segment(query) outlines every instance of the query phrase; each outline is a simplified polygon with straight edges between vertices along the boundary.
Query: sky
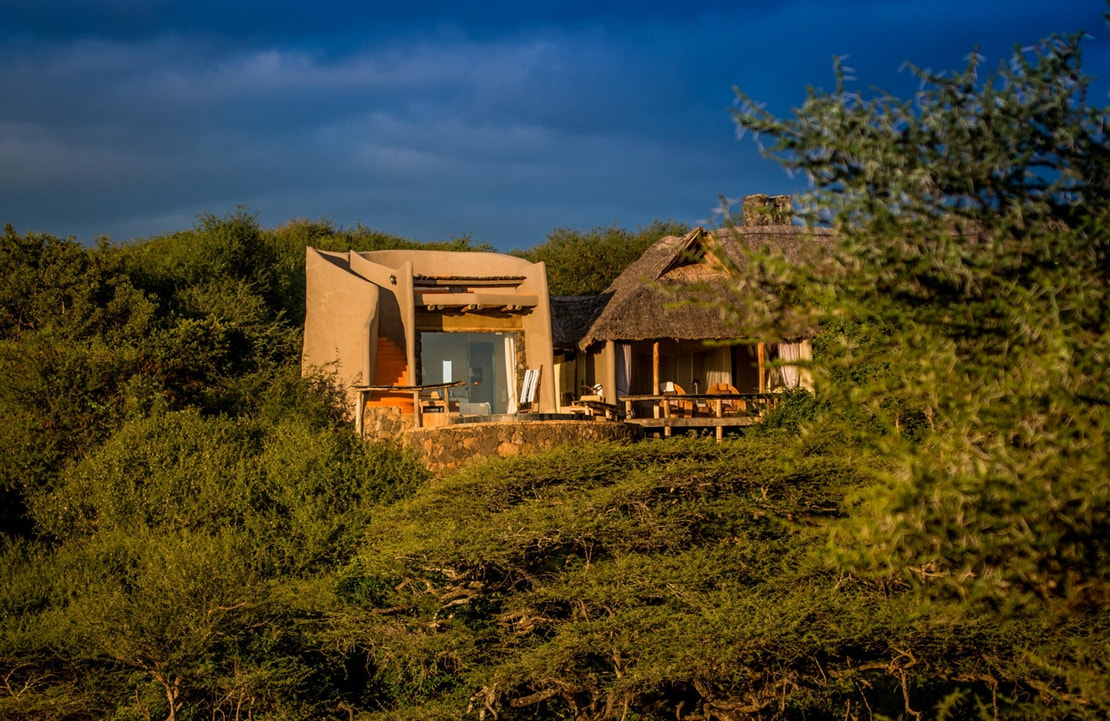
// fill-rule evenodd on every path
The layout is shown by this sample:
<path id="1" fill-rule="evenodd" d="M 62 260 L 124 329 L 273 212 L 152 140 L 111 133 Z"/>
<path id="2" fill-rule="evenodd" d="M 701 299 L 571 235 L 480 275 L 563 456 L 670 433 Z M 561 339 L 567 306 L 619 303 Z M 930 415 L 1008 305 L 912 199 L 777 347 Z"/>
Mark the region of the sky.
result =
<path id="1" fill-rule="evenodd" d="M 763 156 L 751 136 L 739 139 L 730 112 L 737 87 L 781 117 L 802 103 L 807 86 L 832 87 L 834 56 L 845 56 L 860 89 L 876 87 L 907 98 L 919 88 L 906 63 L 934 70 L 960 69 L 976 46 L 992 68 L 1009 57 L 1016 44 L 1030 44 L 1050 33 L 1087 32 L 1083 68 L 1103 78 L 1091 103 L 1110 105 L 1110 39 L 1102 0 L 850 0 L 524 1 L 387 3 L 351 0 L 0 0 L 0 223 L 90 242 L 103 235 L 119 242 L 190 229 L 204 212 L 223 216 L 243 206 L 269 228 L 303 217 L 352 228 L 357 224 L 425 242 L 467 236 L 502 250 L 534 247 L 554 228 L 639 227 L 661 218 L 694 224 L 711 219 L 718 197 L 799 192 L 806 184 Z"/>

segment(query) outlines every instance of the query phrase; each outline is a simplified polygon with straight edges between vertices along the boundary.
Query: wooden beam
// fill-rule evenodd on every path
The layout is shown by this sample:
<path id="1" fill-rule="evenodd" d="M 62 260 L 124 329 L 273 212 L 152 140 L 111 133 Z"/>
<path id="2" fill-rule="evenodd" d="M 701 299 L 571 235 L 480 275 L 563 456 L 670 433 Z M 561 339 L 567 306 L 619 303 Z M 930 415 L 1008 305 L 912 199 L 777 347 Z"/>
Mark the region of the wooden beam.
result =
<path id="1" fill-rule="evenodd" d="M 723 417 L 723 401 L 720 399 L 714 399 L 712 402 L 714 410 L 714 417 L 719 419 Z M 721 443 L 723 439 L 723 426 L 717 425 L 715 430 L 716 442 Z"/>
<path id="2" fill-rule="evenodd" d="M 652 395 L 660 395 L 660 351 L 659 340 L 653 341 L 653 386 Z M 659 409 L 658 404 L 653 404 L 653 411 L 654 417 L 659 417 Z"/>
<path id="3" fill-rule="evenodd" d="M 608 362 L 606 363 L 604 368 L 605 376 L 602 382 L 604 399 L 606 403 L 616 404 L 617 400 L 616 378 L 617 350 L 617 346 L 616 341 L 606 341 L 605 348 L 605 353 Z"/>
<path id="4" fill-rule="evenodd" d="M 687 428 L 746 427 L 760 424 L 760 418 L 755 416 L 725 417 L 720 418 L 708 417 L 685 418 L 670 416 L 672 417 L 659 419 L 638 417 L 625 419 L 624 422 L 652 429 L 664 428 L 666 435 L 670 435 L 669 428 Z"/>
<path id="5" fill-rule="evenodd" d="M 758 369 L 759 383 L 759 393 L 767 393 L 767 383 L 765 367 L 766 363 L 766 346 L 764 342 L 759 342 L 757 346 Z"/>
<path id="6" fill-rule="evenodd" d="M 526 280 L 526 276 L 438 276 L 434 277 L 416 275 L 414 279 L 417 291 L 423 287 L 490 287 L 519 286 Z"/>

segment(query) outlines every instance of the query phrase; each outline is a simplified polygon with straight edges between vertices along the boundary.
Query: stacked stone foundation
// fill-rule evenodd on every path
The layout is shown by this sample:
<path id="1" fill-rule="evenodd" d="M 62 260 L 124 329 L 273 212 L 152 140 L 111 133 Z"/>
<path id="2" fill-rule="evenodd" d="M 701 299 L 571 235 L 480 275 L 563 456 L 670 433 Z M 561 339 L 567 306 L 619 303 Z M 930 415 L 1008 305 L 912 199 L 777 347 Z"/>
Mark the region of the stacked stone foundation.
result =
<path id="1" fill-rule="evenodd" d="M 494 457 L 509 457 L 538 451 L 561 445 L 597 441 L 633 441 L 643 439 L 643 430 L 637 426 L 622 423 L 593 420 L 562 420 L 483 423 L 467 423 L 438 428 L 410 429 L 401 434 L 402 443 L 415 451 L 427 467 L 435 473 L 449 471 L 479 460 Z"/>

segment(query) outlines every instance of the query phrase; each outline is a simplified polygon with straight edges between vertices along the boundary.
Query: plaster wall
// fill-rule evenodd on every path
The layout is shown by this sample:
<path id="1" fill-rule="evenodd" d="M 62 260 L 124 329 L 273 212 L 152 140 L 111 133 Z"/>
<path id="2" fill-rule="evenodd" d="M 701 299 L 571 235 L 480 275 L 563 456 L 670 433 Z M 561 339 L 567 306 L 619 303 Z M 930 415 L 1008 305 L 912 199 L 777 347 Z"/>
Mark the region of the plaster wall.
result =
<path id="1" fill-rule="evenodd" d="M 404 261 L 395 267 L 381 264 L 367 259 L 363 254 L 351 252 L 349 256 L 352 271 L 371 282 L 380 289 L 379 300 L 379 333 L 390 340 L 400 348 L 405 349 L 411 379 L 416 347 L 411 343 L 415 326 L 415 313 L 413 301 L 413 272 L 411 260 Z"/>
<path id="2" fill-rule="evenodd" d="M 337 378 L 347 390 L 352 409 L 357 405 L 357 395 L 350 386 L 375 383 L 378 337 L 387 338 L 404 351 L 408 369 L 408 383 L 415 383 L 418 330 L 519 332 L 517 347 L 518 361 L 529 369 L 540 370 L 538 399 L 530 411 L 551 412 L 557 409 L 549 300 L 544 265 L 501 254 L 402 250 L 336 253 L 309 248 L 306 252 L 306 319 L 303 367 L 324 366 L 334 367 Z M 437 314 L 415 309 L 416 276 L 435 278 L 506 278 L 515 288 L 505 294 L 535 297 L 535 305 L 519 314 L 491 312 L 465 313 L 449 311 Z"/>
<path id="3" fill-rule="evenodd" d="M 350 386 L 369 382 L 373 377 L 371 344 L 372 330 L 376 327 L 380 293 L 376 285 L 351 272 L 344 254 L 322 253 L 310 248 L 306 255 L 306 314 L 302 366 L 305 373 L 314 368 L 331 368 L 347 391 L 352 408 L 356 403 L 358 396 L 349 390 Z"/>

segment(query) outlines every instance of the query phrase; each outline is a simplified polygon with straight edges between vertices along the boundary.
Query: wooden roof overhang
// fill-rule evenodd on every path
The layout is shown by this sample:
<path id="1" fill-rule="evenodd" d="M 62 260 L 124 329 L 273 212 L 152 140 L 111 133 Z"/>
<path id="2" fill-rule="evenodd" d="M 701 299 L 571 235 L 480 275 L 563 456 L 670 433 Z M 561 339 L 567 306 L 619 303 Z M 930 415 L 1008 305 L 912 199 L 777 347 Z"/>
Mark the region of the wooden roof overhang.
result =
<path id="1" fill-rule="evenodd" d="M 526 280 L 526 276 L 443 276 L 413 275 L 415 287 L 453 287 L 464 286 L 468 287 L 489 286 L 513 287 L 518 286 Z"/>
<path id="2" fill-rule="evenodd" d="M 508 313 L 529 312 L 540 303 L 537 295 L 516 293 L 516 289 L 527 279 L 523 276 L 436 276 L 416 275 L 414 279 L 414 303 L 419 309 L 431 312 L 440 311 L 469 312 L 498 311 Z"/>
<path id="3" fill-rule="evenodd" d="M 489 292 L 422 292 L 418 290 L 414 294 L 417 308 L 428 311 L 458 310 L 462 312 L 476 312 L 486 310 L 498 310 L 502 312 L 528 312 L 538 305 L 539 300 L 537 295 Z"/>

